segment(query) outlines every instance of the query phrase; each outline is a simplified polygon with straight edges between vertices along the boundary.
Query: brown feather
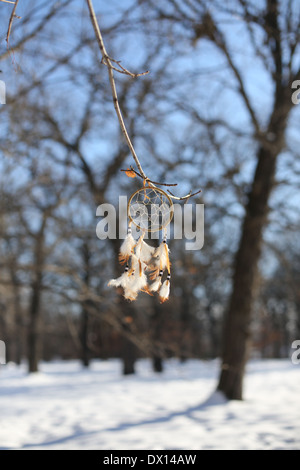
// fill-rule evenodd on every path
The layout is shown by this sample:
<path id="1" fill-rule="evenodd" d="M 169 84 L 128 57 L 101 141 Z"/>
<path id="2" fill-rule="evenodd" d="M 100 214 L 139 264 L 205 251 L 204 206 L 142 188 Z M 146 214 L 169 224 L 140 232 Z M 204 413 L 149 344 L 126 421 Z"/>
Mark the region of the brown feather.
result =
<path id="1" fill-rule="evenodd" d="M 137 296 L 137 293 L 133 292 L 124 291 L 124 298 L 130 301 L 132 301 L 136 300 Z"/>
<path id="2" fill-rule="evenodd" d="M 119 261 L 119 263 L 123 265 L 123 264 L 127 263 L 130 257 L 129 255 L 123 255 L 120 253 L 118 257 Z"/>
<path id="3" fill-rule="evenodd" d="M 160 268 L 158 267 L 153 268 L 155 269 L 150 269 L 150 274 L 149 276 L 150 280 L 154 280 L 158 277 L 160 270 Z"/>
<path id="4" fill-rule="evenodd" d="M 148 284 L 145 288 L 141 289 L 141 291 L 146 293 L 151 296 L 153 296 L 153 294 L 149 289 Z"/>

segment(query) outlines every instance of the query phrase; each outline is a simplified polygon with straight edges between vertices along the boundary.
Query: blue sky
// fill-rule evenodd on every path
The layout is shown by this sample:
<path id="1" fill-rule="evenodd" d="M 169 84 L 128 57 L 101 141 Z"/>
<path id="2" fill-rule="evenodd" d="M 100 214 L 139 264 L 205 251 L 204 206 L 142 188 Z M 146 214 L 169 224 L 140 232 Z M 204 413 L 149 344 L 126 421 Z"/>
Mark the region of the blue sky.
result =
<path id="1" fill-rule="evenodd" d="M 157 53 L 150 58 L 147 66 L 150 70 L 149 80 L 155 80 L 158 99 L 150 95 L 141 110 L 137 109 L 137 96 L 148 77 L 140 77 L 131 87 L 125 105 L 127 113 L 136 117 L 135 122 L 136 132 L 135 145 L 146 172 L 154 179 L 164 174 L 163 168 L 152 158 L 153 151 L 161 158 L 171 162 L 179 158 L 187 159 L 187 163 L 164 176 L 171 182 L 175 179 L 179 184 L 177 195 L 188 192 L 191 186 L 202 188 L 202 200 L 206 205 L 206 214 L 214 218 L 220 207 L 225 206 L 232 220 L 224 218 L 225 228 L 217 224 L 215 230 L 227 235 L 219 239 L 220 246 L 228 244 L 231 232 L 235 231 L 234 243 L 236 243 L 239 223 L 234 217 L 242 217 L 243 211 L 231 185 L 221 188 L 219 193 L 207 183 L 215 180 L 217 189 L 224 173 L 223 162 L 230 170 L 237 162 L 240 166 L 240 173 L 234 176 L 236 184 L 246 187 L 253 175 L 257 145 L 251 138 L 253 128 L 244 104 L 237 91 L 237 83 L 232 73 L 228 69 L 224 55 L 206 40 L 200 40 L 192 49 L 189 32 L 179 27 L 180 41 L 172 46 L 171 41 L 162 41 Z M 83 143 L 83 151 L 100 181 L 105 167 L 120 146 L 120 133 L 116 116 L 109 96 L 108 77 L 104 66 L 95 65 L 95 58 L 100 55 L 86 48 L 72 58 L 73 70 L 63 66 L 45 76 L 45 71 L 49 70 L 57 56 L 63 57 L 91 32 L 85 1 L 75 0 L 59 21 L 50 22 L 47 29 L 23 51 L 7 58 L 1 65 L 3 72 L 1 76 L 7 82 L 8 96 L 18 87 L 42 76 L 46 87 L 45 96 L 41 97 L 36 91 L 31 91 L 32 99 L 47 103 L 65 126 L 67 136 L 71 141 L 88 98 L 90 87 L 89 76 L 75 72 L 83 67 L 99 80 L 99 91 L 93 95 L 95 119 L 92 129 Z M 248 33 L 238 15 L 224 14 L 218 16 L 235 62 L 238 66 L 244 81 L 246 89 L 262 127 L 266 124 L 272 106 L 273 94 L 272 80 L 251 48 Z M 108 52 L 121 61 L 123 65 L 134 71 L 143 71 L 145 59 L 159 44 L 161 31 L 153 28 L 153 34 L 150 38 L 138 22 L 129 31 L 121 24 L 122 34 L 104 36 Z M 180 107 L 182 103 L 193 109 L 202 117 L 208 119 L 222 119 L 227 124 L 247 136 L 236 139 L 224 127 L 219 127 L 215 135 L 222 153 L 212 149 L 205 131 L 199 126 L 195 126 Z M 98 13 L 101 9 L 100 24 L 105 29 L 119 20 L 123 10 L 135 2 L 115 2 L 94 2 Z M 300 106 L 293 109 L 287 136 L 291 150 L 297 150 L 299 143 Z M 293 206 L 297 203 L 297 194 L 292 187 L 286 184 L 273 193 L 271 204 L 276 210 L 276 205 L 283 200 Z M 294 157 L 288 152 L 279 159 L 278 172 L 292 182 L 299 183 L 294 171 Z M 12 32 L 12 43 L 24 34 L 23 21 L 35 2 L 21 3 L 18 12 L 23 20 L 15 20 Z M 1 53 L 6 49 L 5 38 L 7 26 L 7 5 L 0 3 Z M 119 175 L 109 187 L 107 194 L 109 200 L 117 199 L 121 186 L 126 182 Z M 6 110 L 1 107 L 1 139 L 6 139 Z M 120 91 L 129 78 L 116 75 L 117 87 Z M 42 155 L 46 145 L 54 145 L 49 138 L 49 142 L 40 142 L 39 147 Z M 57 143 L 53 151 L 64 158 L 64 152 Z M 22 164 L 21 169 L 16 171 L 21 180 L 27 176 Z M 34 26 L 43 11 L 41 7 L 29 29 Z M 275 209 L 273 225 L 278 226 L 277 214 Z M 132 163 L 129 153 L 125 166 Z M 261 33 L 257 28 L 255 34 L 258 39 Z M 298 51 L 295 63 L 300 63 Z M 47 8 L 50 3 L 40 2 Z M 108 89 L 105 95 L 101 87 Z M 270 231 L 268 237 L 274 237 Z"/>

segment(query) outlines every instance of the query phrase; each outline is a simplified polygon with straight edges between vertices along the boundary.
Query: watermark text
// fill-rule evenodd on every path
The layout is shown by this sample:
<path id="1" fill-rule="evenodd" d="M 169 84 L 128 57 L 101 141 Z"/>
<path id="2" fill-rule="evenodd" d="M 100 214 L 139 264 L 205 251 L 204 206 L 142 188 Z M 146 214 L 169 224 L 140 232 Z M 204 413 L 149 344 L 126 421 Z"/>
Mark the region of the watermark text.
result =
<path id="1" fill-rule="evenodd" d="M 0 104 L 6 104 L 6 86 L 4 81 L 0 80 Z"/>
<path id="2" fill-rule="evenodd" d="M 0 365 L 2 365 L 6 364 L 6 347 L 4 341 L 1 341 L 0 339 Z"/>
<path id="3" fill-rule="evenodd" d="M 298 365 L 300 364 L 300 340 L 294 340 L 291 346 L 292 349 L 296 349 L 297 350 L 293 352 L 291 358 L 293 364 Z"/>
<path id="4" fill-rule="evenodd" d="M 293 92 L 291 98 L 293 104 L 298 105 L 300 102 L 300 80 L 294 80 L 291 86 L 292 89 L 296 89 L 297 90 Z"/>
<path id="5" fill-rule="evenodd" d="M 172 225 L 173 229 L 172 238 L 177 239 L 186 239 L 185 245 L 185 249 L 189 251 L 200 250 L 204 244 L 204 204 L 174 204 L 172 207 Z M 96 232 L 97 236 L 100 240 L 117 238 L 117 227 L 118 229 L 118 239 L 124 239 L 127 234 L 127 205 L 128 201 L 126 196 L 120 196 L 118 210 L 114 205 L 106 203 L 99 205 L 96 212 L 96 216 L 101 218 L 96 227 Z M 166 212 L 166 205 L 148 205 L 146 214 L 144 204 L 135 204 L 131 213 L 133 217 L 132 230 L 132 234 L 134 238 L 138 238 L 141 233 L 140 226 L 146 230 L 145 239 L 159 239 L 159 234 L 160 230 L 150 231 L 155 227 L 159 227 L 160 223 L 164 226 L 164 220 L 169 220 L 170 218 Z M 171 224 L 168 224 L 165 228 L 168 238 L 171 238 Z"/>

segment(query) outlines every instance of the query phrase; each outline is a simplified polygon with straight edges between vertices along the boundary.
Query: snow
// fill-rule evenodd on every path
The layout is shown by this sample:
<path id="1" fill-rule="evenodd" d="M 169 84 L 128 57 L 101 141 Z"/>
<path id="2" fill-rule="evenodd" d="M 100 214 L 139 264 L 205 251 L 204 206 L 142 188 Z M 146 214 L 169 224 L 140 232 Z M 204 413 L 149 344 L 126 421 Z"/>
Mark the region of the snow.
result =
<path id="1" fill-rule="evenodd" d="M 153 373 L 149 360 L 140 360 L 137 365 L 137 375 L 121 377 L 121 362 L 117 360 L 102 361 L 92 361 L 91 368 L 85 371 L 77 361 L 42 363 L 40 373 L 27 375 L 25 365 L 18 367 L 12 364 L 0 367 L 0 398 L 1 402 L 0 431 L 0 449 L 108 449 L 112 450 L 127 449 L 132 450 L 145 449 L 149 450 L 244 449 L 300 449 L 300 410 L 299 389 L 300 365 L 294 365 L 288 360 L 256 361 L 249 363 L 245 383 L 245 402 L 227 402 L 221 394 L 214 392 L 219 368 L 218 362 L 190 360 L 182 364 L 176 360 L 167 361 L 165 372 L 161 375 Z"/>

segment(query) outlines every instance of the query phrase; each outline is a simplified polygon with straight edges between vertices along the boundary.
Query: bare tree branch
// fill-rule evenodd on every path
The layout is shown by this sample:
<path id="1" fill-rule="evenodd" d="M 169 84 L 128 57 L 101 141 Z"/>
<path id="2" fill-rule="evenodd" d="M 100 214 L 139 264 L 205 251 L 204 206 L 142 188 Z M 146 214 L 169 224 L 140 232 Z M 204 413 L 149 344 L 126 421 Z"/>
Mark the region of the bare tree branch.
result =
<path id="1" fill-rule="evenodd" d="M 9 39 L 11 31 L 13 20 L 16 15 L 15 16 L 16 9 L 18 5 L 19 0 L 16 0 L 14 3 L 14 5 L 9 21 L 7 33 L 6 38 L 7 46 L 9 46 Z"/>
<path id="2" fill-rule="evenodd" d="M 172 199 L 179 200 L 187 200 L 192 197 L 202 192 L 202 190 L 198 190 L 197 192 L 192 193 L 192 191 L 190 191 L 190 193 L 182 197 L 178 197 L 173 194 L 169 189 L 168 192 L 172 198 Z"/>
<path id="3" fill-rule="evenodd" d="M 171 183 L 163 183 L 157 182 L 147 179 L 147 183 L 148 182 L 154 185 L 169 186 L 177 186 L 177 183 L 169 184 Z M 143 178 L 141 174 L 136 171 L 132 166 L 130 166 L 130 170 L 134 172 L 135 174 L 141 178 Z M 129 170 L 121 169 L 122 172 L 126 172 Z"/>
<path id="4" fill-rule="evenodd" d="M 149 73 L 149 71 L 144 72 L 140 73 L 133 73 L 121 65 L 121 61 L 120 60 L 116 60 L 112 58 L 107 56 L 108 57 L 110 62 L 115 62 L 113 63 L 117 64 L 117 67 L 107 63 L 106 58 L 102 57 L 102 62 L 105 66 L 106 65 L 119 73 L 123 74 L 128 75 L 133 78 L 137 78 L 137 77 L 145 75 Z"/>
<path id="5" fill-rule="evenodd" d="M 114 105 L 119 121 L 120 126 L 127 143 L 140 173 L 146 181 L 147 178 L 143 170 L 130 138 L 125 125 L 122 114 L 119 104 L 117 92 L 113 72 L 113 66 L 110 58 L 107 52 L 105 47 L 100 29 L 93 6 L 93 5 L 91 0 L 87 0 L 88 7 L 90 12 L 90 17 L 99 46 L 102 56 L 102 61 L 107 65 L 109 77 L 112 93 Z"/>
<path id="6" fill-rule="evenodd" d="M 241 74 L 237 67 L 234 63 L 231 55 L 229 52 L 225 41 L 220 42 L 216 41 L 216 43 L 224 53 L 227 59 L 229 65 L 237 80 L 239 86 L 239 90 L 242 97 L 250 115 L 252 123 L 258 136 L 260 134 L 260 126 L 253 108 L 251 104 L 247 93 L 244 84 Z"/>
<path id="7" fill-rule="evenodd" d="M 60 4 L 56 1 L 52 8 L 49 12 L 40 22 L 34 30 L 30 32 L 27 36 L 25 36 L 19 40 L 17 44 L 12 48 L 13 52 L 15 52 L 18 50 L 26 43 L 38 34 L 46 25 L 51 18 L 62 8 L 63 8 L 69 4 L 72 0 L 66 0 L 64 3 Z M 11 51 L 12 50 L 7 50 L 6 52 L 1 55 L 0 56 L 0 60 L 3 60 L 10 55 Z"/>

